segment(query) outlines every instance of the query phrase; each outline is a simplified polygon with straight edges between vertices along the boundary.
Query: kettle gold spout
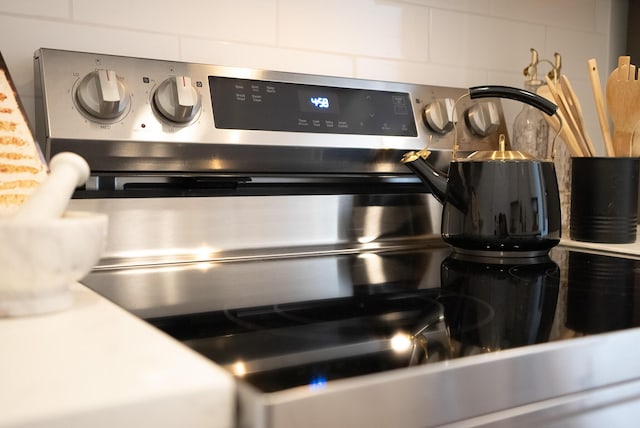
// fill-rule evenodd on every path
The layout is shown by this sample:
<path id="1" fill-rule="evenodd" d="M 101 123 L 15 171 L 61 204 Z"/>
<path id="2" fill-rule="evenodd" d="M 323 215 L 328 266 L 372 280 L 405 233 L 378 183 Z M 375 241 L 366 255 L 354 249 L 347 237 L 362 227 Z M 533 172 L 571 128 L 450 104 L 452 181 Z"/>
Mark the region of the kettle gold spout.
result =
<path id="1" fill-rule="evenodd" d="M 431 190 L 433 195 L 440 203 L 444 203 L 446 196 L 448 179 L 447 174 L 439 171 L 430 164 L 427 159 L 431 153 L 427 148 L 417 151 L 412 151 L 404 154 L 401 161 L 405 165 Z"/>

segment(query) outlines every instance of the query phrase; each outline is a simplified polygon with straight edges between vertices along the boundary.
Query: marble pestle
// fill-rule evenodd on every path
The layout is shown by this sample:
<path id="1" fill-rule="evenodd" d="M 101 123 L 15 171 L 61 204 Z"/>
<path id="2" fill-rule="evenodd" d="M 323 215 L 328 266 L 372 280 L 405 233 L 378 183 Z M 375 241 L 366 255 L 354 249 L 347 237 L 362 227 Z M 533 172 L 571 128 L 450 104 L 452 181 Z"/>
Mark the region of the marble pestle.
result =
<path id="1" fill-rule="evenodd" d="M 35 222 L 58 218 L 62 216 L 76 187 L 83 185 L 88 179 L 90 172 L 89 166 L 85 159 L 73 152 L 62 152 L 54 156 L 49 163 L 49 173 L 43 182 L 14 214 L 14 220 L 22 222 Z"/>

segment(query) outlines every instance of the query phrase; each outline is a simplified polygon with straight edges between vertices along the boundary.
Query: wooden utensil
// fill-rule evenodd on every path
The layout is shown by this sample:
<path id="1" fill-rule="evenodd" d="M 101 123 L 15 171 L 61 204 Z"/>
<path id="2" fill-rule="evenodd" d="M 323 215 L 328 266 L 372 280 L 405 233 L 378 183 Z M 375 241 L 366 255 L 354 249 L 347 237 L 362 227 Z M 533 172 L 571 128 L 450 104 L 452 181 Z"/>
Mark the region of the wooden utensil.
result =
<path id="1" fill-rule="evenodd" d="M 614 126 L 613 141 L 614 150 L 617 156 L 635 156 L 632 143 L 633 133 L 637 124 L 640 119 L 640 83 L 635 76 L 635 66 L 630 65 L 630 57 L 619 57 L 618 66 L 610 75 L 607 81 L 606 91 L 607 107 L 611 117 Z"/>
<path id="2" fill-rule="evenodd" d="M 567 146 L 571 155 L 571 156 L 580 157 L 585 156 L 580 146 L 576 140 L 575 136 L 571 133 L 566 124 L 566 120 L 559 109 L 554 116 L 543 114 L 543 116 L 549 125 L 554 130 Z M 537 94 L 555 103 L 556 102 L 548 86 L 544 85 L 537 88 Z"/>
<path id="3" fill-rule="evenodd" d="M 586 145 L 591 156 L 595 156 L 595 149 L 584 125 L 584 118 L 581 104 L 578 97 L 574 91 L 568 77 L 564 74 L 559 77 L 559 84 L 560 94 L 566 99 L 567 105 L 576 123 L 578 132 Z"/>
<path id="4" fill-rule="evenodd" d="M 618 61 L 618 68 L 621 69 L 625 66 L 629 66 L 630 64 L 631 57 L 629 56 L 619 56 Z M 619 77 L 623 80 L 628 80 L 629 76 L 628 71 L 625 73 L 621 72 Z M 622 76 L 624 75 L 624 79 Z"/>
<path id="5" fill-rule="evenodd" d="M 590 80 L 597 114 L 604 146 L 607 156 L 615 156 L 615 153 L 612 141 L 610 128 L 602 91 L 601 82 L 597 65 L 596 58 L 588 59 L 588 72 Z"/>
<path id="6" fill-rule="evenodd" d="M 553 80 L 547 76 L 546 78 L 547 84 L 554 101 L 558 106 L 558 108 L 562 115 L 566 127 L 569 133 L 571 133 L 578 144 L 584 156 L 592 156 L 592 155 L 587 145 L 584 141 L 576 123 L 575 119 L 568 107 L 567 101 Z"/>

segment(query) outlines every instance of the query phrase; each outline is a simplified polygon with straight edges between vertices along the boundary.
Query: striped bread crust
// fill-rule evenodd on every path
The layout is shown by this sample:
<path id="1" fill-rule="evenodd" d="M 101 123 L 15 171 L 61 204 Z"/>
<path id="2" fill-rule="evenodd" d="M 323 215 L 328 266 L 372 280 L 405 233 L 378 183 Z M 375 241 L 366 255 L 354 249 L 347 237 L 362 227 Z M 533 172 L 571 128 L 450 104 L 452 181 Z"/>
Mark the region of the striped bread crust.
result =
<path id="1" fill-rule="evenodd" d="M 43 163 L 36 147 L 36 143 L 26 120 L 19 106 L 17 96 L 12 87 L 4 70 L 0 69 L 0 215 L 6 215 L 16 210 L 46 177 L 46 167 Z"/>

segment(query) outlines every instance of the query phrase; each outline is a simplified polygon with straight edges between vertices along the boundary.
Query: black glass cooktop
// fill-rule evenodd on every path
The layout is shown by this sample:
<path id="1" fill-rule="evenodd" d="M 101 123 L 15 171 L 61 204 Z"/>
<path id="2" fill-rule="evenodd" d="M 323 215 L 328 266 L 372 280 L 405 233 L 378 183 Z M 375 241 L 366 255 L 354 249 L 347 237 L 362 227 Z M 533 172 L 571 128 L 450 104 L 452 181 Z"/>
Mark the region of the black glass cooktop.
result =
<path id="1" fill-rule="evenodd" d="M 554 248 L 548 257 L 513 260 L 477 259 L 456 255 L 447 248 L 425 248 L 411 251 L 394 251 L 219 263 L 205 263 L 94 272 L 84 282 L 90 287 L 219 364 L 264 392 L 272 392 L 298 386 L 321 388 L 331 380 L 426 364 L 436 364 L 445 360 L 640 326 L 640 294 L 637 279 L 640 260 Z"/>

